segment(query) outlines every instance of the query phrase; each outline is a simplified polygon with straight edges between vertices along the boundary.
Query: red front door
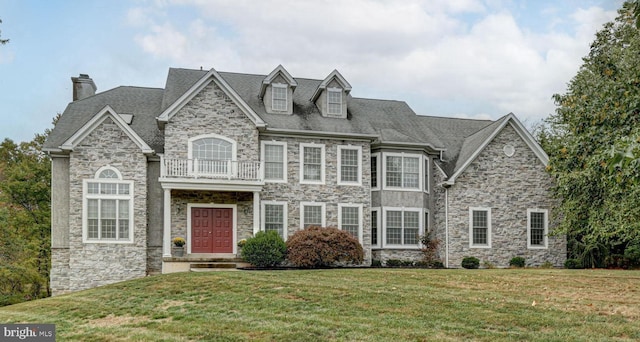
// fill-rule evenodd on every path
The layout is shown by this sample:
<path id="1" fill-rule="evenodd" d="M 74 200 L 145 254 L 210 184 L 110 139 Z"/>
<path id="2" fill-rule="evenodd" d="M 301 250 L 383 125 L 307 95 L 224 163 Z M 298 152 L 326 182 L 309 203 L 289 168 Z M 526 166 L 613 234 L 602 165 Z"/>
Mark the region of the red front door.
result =
<path id="1" fill-rule="evenodd" d="M 192 208 L 192 242 L 191 253 L 233 253 L 233 210 L 230 208 Z"/>

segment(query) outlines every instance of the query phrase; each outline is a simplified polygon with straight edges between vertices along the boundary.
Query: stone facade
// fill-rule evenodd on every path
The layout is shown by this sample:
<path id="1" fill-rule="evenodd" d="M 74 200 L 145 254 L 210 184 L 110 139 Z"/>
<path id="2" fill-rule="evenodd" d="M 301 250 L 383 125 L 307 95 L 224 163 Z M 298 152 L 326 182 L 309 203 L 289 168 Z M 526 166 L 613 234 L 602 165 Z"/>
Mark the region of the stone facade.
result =
<path id="1" fill-rule="evenodd" d="M 70 200 L 69 227 L 69 278 L 67 290 L 72 291 L 90 288 L 116 282 L 145 276 L 147 269 L 147 210 L 146 206 L 147 188 L 147 160 L 140 148 L 108 117 L 79 144 L 70 155 Z M 123 180 L 133 180 L 134 203 L 133 222 L 133 243 L 83 243 L 83 179 L 94 179 L 96 171 L 107 165 L 114 167 L 122 174 Z M 55 260 L 65 258 L 62 252 Z"/>
<path id="2" fill-rule="evenodd" d="M 466 256 L 475 256 L 483 262 L 488 262 L 500 267 L 508 267 L 510 259 L 517 256 L 524 257 L 527 265 L 537 266 L 547 262 L 561 268 L 566 258 L 566 241 L 564 237 L 549 236 L 547 249 L 532 249 L 527 247 L 527 209 L 548 209 L 549 217 L 553 217 L 554 202 L 550 192 L 553 182 L 536 156 L 520 137 L 511 125 L 507 125 L 460 176 L 449 190 L 449 221 L 449 267 L 460 267 L 462 259 Z M 491 208 L 491 248 L 470 248 L 469 239 L 469 207 L 478 207 Z M 514 147 L 515 153 L 510 157 L 503 151 L 506 144 Z M 551 221 L 548 226 L 554 227 Z"/>

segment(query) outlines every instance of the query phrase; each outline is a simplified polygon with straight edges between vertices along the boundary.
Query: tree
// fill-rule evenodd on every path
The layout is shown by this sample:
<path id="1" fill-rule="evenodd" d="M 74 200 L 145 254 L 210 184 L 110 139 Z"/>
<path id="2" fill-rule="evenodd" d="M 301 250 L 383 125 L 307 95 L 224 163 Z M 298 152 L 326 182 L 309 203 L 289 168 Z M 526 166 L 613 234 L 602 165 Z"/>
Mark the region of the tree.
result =
<path id="1" fill-rule="evenodd" d="M 0 45 L 3 45 L 9 42 L 9 39 L 2 39 L 0 38 Z M 0 20 L 0 25 L 2 22 L 2 20 Z M 1 29 L 0 31 L 0 36 L 1 38 Z"/>
<path id="2" fill-rule="evenodd" d="M 623 170 L 613 152 L 633 145 L 634 137 L 640 136 L 640 37 L 638 25 L 638 1 L 623 3 L 614 22 L 609 22 L 598 32 L 587 56 L 583 58 L 583 64 L 576 75 L 569 83 L 566 93 L 553 95 L 557 107 L 556 113 L 547 120 L 548 127 L 537 137 L 550 155 L 549 171 L 558 182 L 554 192 L 560 200 L 561 223 L 558 232 L 567 234 L 570 257 L 580 259 L 588 267 L 617 265 L 629 261 L 624 258 L 625 250 L 640 245 L 640 189 L 638 168 Z"/>
<path id="3" fill-rule="evenodd" d="M 50 161 L 47 155 L 42 152 L 42 146 L 49 131 L 45 135 L 37 134 L 32 141 L 18 144 L 6 138 L 0 145 L 0 306 L 50 295 L 49 285 L 50 251 Z"/>

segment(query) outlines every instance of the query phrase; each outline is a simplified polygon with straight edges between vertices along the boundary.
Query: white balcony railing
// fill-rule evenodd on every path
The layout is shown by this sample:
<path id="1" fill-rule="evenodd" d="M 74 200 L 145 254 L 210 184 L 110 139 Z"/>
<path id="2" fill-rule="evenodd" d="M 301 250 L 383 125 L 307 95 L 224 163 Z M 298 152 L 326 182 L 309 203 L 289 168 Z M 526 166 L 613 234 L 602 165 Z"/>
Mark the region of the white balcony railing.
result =
<path id="1" fill-rule="evenodd" d="M 260 162 L 254 161 L 209 160 L 189 159 L 171 159 L 161 158 L 161 177 L 166 178 L 209 178 L 235 180 L 258 181 L 263 179 Z"/>

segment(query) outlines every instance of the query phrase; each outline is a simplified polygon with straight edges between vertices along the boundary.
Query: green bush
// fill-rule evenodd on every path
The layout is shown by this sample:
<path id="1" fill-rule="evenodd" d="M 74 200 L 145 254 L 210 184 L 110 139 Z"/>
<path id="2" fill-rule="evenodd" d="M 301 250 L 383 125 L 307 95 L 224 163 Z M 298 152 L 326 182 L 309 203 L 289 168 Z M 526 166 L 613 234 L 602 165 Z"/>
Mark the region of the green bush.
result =
<path id="1" fill-rule="evenodd" d="M 512 267 L 524 268 L 525 266 L 525 258 L 521 257 L 517 256 L 519 257 L 514 257 L 510 260 L 509 265 Z"/>
<path id="2" fill-rule="evenodd" d="M 389 259 L 388 261 L 387 259 L 386 266 L 389 267 L 398 267 L 403 266 L 403 261 L 398 259 Z"/>
<path id="3" fill-rule="evenodd" d="M 375 259 L 373 259 L 371 265 L 371 267 L 381 267 L 382 265 L 382 264 L 381 260 Z"/>
<path id="4" fill-rule="evenodd" d="M 302 230 L 296 231 L 288 240 L 286 244 L 287 248 L 287 253 L 289 262 L 298 267 L 311 268 L 335 266 L 341 264 L 362 264 L 364 257 L 363 249 L 358 240 L 349 233 L 345 231 L 334 228 L 326 228 L 313 226 Z"/>
<path id="5" fill-rule="evenodd" d="M 464 257 L 462 261 L 461 266 L 466 269 L 478 269 L 479 267 L 480 261 L 479 259 L 475 257 L 467 256 L 468 257 Z"/>
<path id="6" fill-rule="evenodd" d="M 630 265 L 635 266 L 640 266 L 640 242 L 635 242 L 637 243 L 628 244 L 624 252 L 624 256 L 628 261 Z"/>
<path id="7" fill-rule="evenodd" d="M 262 268 L 278 266 L 285 260 L 286 254 L 286 245 L 278 233 L 274 231 L 259 231 L 254 237 L 247 239 L 242 249 L 241 255 L 244 260 L 254 266 Z"/>
<path id="8" fill-rule="evenodd" d="M 540 265 L 540 268 L 549 269 L 553 268 L 554 267 L 553 263 L 549 262 L 550 261 L 545 261 L 544 263 Z"/>
<path id="9" fill-rule="evenodd" d="M 584 268 L 583 264 L 580 260 L 576 259 L 567 259 L 564 264 L 565 268 L 570 269 L 580 269 Z"/>

